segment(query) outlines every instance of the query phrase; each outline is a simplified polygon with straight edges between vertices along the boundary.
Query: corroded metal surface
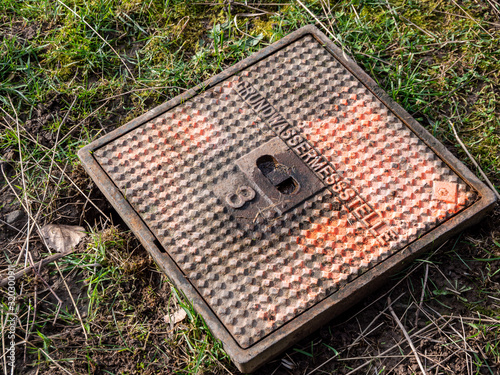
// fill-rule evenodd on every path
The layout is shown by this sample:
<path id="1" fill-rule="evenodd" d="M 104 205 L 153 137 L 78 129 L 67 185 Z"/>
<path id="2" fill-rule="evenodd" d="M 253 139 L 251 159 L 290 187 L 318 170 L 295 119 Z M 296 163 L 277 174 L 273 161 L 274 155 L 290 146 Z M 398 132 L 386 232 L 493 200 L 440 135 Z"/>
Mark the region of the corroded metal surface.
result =
<path id="1" fill-rule="evenodd" d="M 245 360 L 236 359 L 237 364 L 252 363 L 243 369 L 250 370 L 271 355 L 269 349 L 277 342 L 275 351 L 283 349 L 287 330 L 301 332 L 308 321 L 287 325 L 322 301 L 335 305 L 338 291 L 350 286 L 354 292 L 366 282 L 359 276 L 388 264 L 386 260 L 483 198 L 483 208 L 492 204 L 492 198 L 484 205 L 484 193 L 478 192 L 478 181 L 466 182 L 423 140 L 423 136 L 408 126 L 401 109 L 395 110 L 379 98 L 372 82 L 362 82 L 347 65 L 318 39 L 324 38 L 316 29 L 310 28 L 293 37 L 281 48 L 226 75 L 203 91 L 110 137 L 93 149 L 95 161 L 117 187 L 112 202 L 121 194 L 149 229 L 192 287 L 189 291 L 214 313 L 204 316 L 223 324 L 216 331 L 226 330 L 240 349 L 234 348 Z M 253 345 L 251 355 L 240 354 Z M 267 351 L 267 355 L 255 360 L 260 351 Z M 234 345 L 223 338 L 226 347 Z"/>

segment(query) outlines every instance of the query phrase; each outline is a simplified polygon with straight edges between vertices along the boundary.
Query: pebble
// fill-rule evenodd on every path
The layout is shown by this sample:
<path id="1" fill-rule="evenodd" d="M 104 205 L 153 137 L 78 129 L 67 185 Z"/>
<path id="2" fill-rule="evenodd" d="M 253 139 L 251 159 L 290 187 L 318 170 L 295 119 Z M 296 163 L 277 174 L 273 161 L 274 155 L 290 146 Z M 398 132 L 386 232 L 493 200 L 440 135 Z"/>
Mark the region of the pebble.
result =
<path id="1" fill-rule="evenodd" d="M 11 224 L 23 218 L 24 216 L 24 211 L 20 210 L 16 210 L 16 211 L 11 212 L 6 215 L 6 222 L 9 224 Z"/>

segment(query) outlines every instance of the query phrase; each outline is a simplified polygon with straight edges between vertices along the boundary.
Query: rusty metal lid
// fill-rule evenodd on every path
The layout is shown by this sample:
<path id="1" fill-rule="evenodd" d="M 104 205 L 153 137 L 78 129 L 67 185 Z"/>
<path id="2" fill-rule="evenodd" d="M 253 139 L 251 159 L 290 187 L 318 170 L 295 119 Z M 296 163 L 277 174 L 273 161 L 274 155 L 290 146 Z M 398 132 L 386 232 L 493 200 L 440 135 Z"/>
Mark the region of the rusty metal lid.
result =
<path id="1" fill-rule="evenodd" d="M 83 149 L 80 156 L 87 170 L 163 269 L 193 302 L 240 369 L 251 371 L 275 354 L 357 301 L 382 277 L 402 266 L 418 253 L 443 240 L 445 236 L 476 219 L 493 205 L 494 197 L 485 186 L 400 107 L 389 99 L 364 72 L 314 27 L 307 26 L 185 94 L 153 110 Z"/>

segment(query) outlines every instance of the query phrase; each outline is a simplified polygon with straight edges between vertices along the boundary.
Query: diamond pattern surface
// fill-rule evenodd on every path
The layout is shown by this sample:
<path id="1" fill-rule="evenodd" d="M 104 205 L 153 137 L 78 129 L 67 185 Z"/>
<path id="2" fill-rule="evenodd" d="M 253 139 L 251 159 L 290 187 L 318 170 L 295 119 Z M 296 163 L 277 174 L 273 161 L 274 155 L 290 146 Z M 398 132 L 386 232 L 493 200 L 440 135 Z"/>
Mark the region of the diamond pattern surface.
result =
<path id="1" fill-rule="evenodd" d="M 94 155 L 127 199 L 154 233 L 166 250 L 240 345 L 247 348 L 315 304 L 333 293 L 345 284 L 472 203 L 476 197 L 474 192 L 409 129 L 327 51 L 311 37 L 307 36 L 214 87 L 97 150 Z M 234 85 L 246 80 L 325 157 L 345 184 L 355 192 L 355 198 L 342 202 L 334 191 L 325 189 L 281 216 L 272 210 L 264 210 L 251 219 L 241 217 L 214 194 L 214 188 L 239 171 L 235 161 L 277 135 L 260 119 L 259 113 L 247 105 L 234 90 Z M 395 235 L 382 242 L 373 233 L 374 224 L 381 223 Z M 362 206 L 363 201 L 374 213 L 371 217 Z"/>

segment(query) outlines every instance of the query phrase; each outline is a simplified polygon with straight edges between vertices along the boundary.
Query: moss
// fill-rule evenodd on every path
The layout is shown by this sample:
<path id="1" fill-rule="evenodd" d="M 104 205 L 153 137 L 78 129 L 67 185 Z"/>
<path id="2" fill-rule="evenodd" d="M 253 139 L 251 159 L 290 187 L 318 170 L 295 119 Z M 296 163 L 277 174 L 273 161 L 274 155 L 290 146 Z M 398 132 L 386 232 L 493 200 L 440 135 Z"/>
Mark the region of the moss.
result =
<path id="1" fill-rule="evenodd" d="M 275 36 L 276 34 L 275 30 L 276 22 L 274 19 L 262 20 L 258 18 L 253 21 L 254 28 L 253 26 L 252 31 L 252 35 L 257 35 L 262 34 L 266 40 L 274 42 L 276 40 Z"/>

